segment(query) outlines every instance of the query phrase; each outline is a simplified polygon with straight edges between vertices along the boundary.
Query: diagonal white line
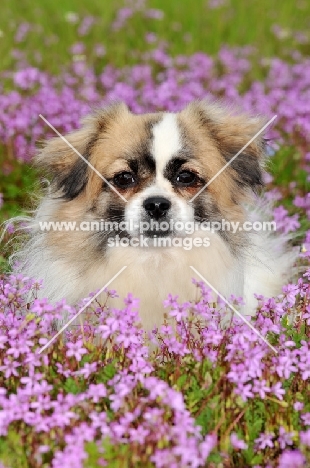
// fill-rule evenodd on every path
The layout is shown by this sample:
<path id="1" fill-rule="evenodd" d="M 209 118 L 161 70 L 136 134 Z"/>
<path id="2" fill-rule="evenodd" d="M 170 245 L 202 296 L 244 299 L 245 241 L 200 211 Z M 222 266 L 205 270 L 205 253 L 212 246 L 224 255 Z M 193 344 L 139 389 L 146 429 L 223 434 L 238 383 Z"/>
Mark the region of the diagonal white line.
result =
<path id="1" fill-rule="evenodd" d="M 277 115 L 274 115 L 263 127 L 260 131 L 256 133 L 242 149 L 228 162 L 209 180 L 207 184 L 198 191 L 190 200 L 191 203 L 200 193 L 201 193 L 226 169 L 250 144 L 277 118 Z"/>
<path id="2" fill-rule="evenodd" d="M 225 297 L 220 294 L 203 276 L 192 266 L 189 267 L 209 286 L 236 314 L 256 333 L 258 337 L 264 341 L 277 355 L 279 353 L 278 352 L 261 334 L 246 318 L 229 303 L 225 298 Z"/>
<path id="3" fill-rule="evenodd" d="M 109 187 L 125 202 L 127 202 L 126 198 L 121 194 L 119 192 L 111 183 L 107 181 L 97 169 L 81 154 L 73 146 L 64 136 L 60 134 L 54 126 L 46 119 L 40 114 L 39 113 L 39 117 L 57 134 L 74 152 L 92 169 Z"/>
<path id="4" fill-rule="evenodd" d="M 121 270 L 108 281 L 94 296 L 79 310 L 58 332 L 54 337 L 50 340 L 39 350 L 39 354 L 41 354 L 51 343 L 55 341 L 58 336 L 79 316 L 102 292 L 106 287 L 124 271 L 127 267 L 128 266 L 124 266 Z"/>

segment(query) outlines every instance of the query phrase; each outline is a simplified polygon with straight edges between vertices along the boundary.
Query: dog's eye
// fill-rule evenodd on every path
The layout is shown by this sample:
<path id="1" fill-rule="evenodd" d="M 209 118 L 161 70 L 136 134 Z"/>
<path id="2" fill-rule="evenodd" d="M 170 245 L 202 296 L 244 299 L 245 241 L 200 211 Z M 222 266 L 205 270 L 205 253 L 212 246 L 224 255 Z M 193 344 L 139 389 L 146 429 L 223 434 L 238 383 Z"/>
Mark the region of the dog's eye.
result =
<path id="1" fill-rule="evenodd" d="M 197 175 L 194 173 L 193 172 L 184 170 L 179 173 L 176 178 L 176 182 L 181 186 L 189 186 L 193 184 L 197 181 Z"/>
<path id="2" fill-rule="evenodd" d="M 136 182 L 136 180 L 132 173 L 128 172 L 123 172 L 116 175 L 115 175 L 113 180 L 114 184 L 121 188 L 127 188 L 134 185 Z"/>

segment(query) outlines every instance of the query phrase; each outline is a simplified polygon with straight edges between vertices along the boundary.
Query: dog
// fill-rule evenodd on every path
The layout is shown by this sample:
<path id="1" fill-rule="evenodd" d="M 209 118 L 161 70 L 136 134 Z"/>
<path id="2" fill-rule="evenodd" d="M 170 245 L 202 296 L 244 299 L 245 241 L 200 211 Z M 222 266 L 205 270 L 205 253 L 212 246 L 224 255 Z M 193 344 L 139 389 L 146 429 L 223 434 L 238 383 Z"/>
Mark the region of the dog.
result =
<path id="1" fill-rule="evenodd" d="M 258 208 L 261 199 L 259 192 L 263 184 L 264 165 L 266 158 L 266 141 L 261 133 L 238 156 L 234 157 L 261 129 L 266 122 L 262 117 L 249 115 L 219 101 L 203 100 L 190 103 L 179 113 L 162 112 L 134 115 L 123 102 L 115 102 L 103 109 L 96 110 L 82 121 L 81 128 L 62 137 L 55 137 L 47 141 L 35 157 L 35 164 L 49 176 L 50 184 L 29 224 L 29 238 L 19 253 L 20 271 L 25 275 L 43 280 L 44 286 L 40 294 L 55 302 L 63 298 L 72 304 L 100 289 L 126 265 L 124 269 L 109 286 L 117 291 L 119 298 L 109 299 L 111 307 L 121 307 L 128 291 L 140 299 L 140 316 L 144 329 L 149 330 L 163 323 L 164 311 L 163 302 L 169 293 L 178 296 L 178 301 L 191 301 L 197 299 L 197 288 L 191 280 L 204 278 L 219 294 L 228 299 L 231 295 L 244 297 L 244 315 L 254 314 L 257 303 L 254 293 L 269 297 L 281 294 L 281 287 L 289 278 L 297 255 L 287 246 L 287 239 L 281 234 L 241 229 L 211 229 L 224 221 L 232 225 L 242 226 L 245 222 L 269 219 L 269 214 Z M 90 230 L 79 228 L 72 230 L 42 230 L 42 222 L 72 222 L 79 226 L 110 222 L 111 230 Z M 130 242 L 141 237 L 140 223 L 149 227 L 143 230 L 143 242 L 148 241 L 148 246 Z M 186 223 L 195 223 L 195 229 L 189 235 L 186 231 Z M 183 248 L 183 239 L 190 239 L 191 248 Z M 165 231 L 160 228 L 160 222 L 165 222 Z M 122 229 L 116 229 L 123 222 Z"/>

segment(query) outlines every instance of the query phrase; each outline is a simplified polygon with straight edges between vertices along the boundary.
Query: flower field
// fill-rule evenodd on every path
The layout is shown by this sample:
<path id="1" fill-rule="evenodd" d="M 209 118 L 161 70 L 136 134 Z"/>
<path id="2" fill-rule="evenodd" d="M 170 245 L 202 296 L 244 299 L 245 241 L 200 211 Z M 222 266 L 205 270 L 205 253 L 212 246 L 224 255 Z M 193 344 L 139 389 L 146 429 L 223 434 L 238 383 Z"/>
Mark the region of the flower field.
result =
<path id="1" fill-rule="evenodd" d="M 277 118 L 267 135 L 269 139 L 265 198 L 274 204 L 273 213 L 278 229 L 289 236 L 292 247 L 301 246 L 295 281 L 283 287 L 282 294 L 275 298 L 257 297 L 257 313 L 250 323 L 270 342 L 271 348 L 237 317 L 233 317 L 228 328 L 221 328 L 221 317 L 226 310 L 225 303 L 212 303 L 210 292 L 203 283 L 197 283 L 197 303 L 179 304 L 177 298 L 169 296 L 165 304 L 169 320 L 146 337 L 139 324 L 139 300 L 129 293 L 122 310 L 111 310 L 94 300 L 80 324 L 62 334 L 41 353 L 41 349 L 56 332 L 54 322 L 65 314 L 72 318 L 77 310 L 63 302 L 55 305 L 36 297 L 41 278 L 30 279 L 10 274 L 7 258 L 16 245 L 13 222 L 3 234 L 0 256 L 0 468 L 69 468 L 126 467 L 295 468 L 310 467 L 310 160 L 310 8 L 306 2 L 252 2 L 216 0 L 188 2 L 162 1 L 90 2 L 88 12 L 82 4 L 66 1 L 34 7 L 26 0 L 23 5 L 5 0 L 0 28 L 0 52 L 3 57 L 0 70 L 0 222 L 23 213 L 33 205 L 32 192 L 40 192 L 39 178 L 31 163 L 38 141 L 53 135 L 40 114 L 62 133 L 78 128 L 81 118 L 92 109 L 121 99 L 135 112 L 167 110 L 177 111 L 193 100 L 210 95 L 234 102 L 247 111 Z M 242 298 L 230 298 L 238 309 Z M 111 289 L 106 296 L 118 294 Z"/>

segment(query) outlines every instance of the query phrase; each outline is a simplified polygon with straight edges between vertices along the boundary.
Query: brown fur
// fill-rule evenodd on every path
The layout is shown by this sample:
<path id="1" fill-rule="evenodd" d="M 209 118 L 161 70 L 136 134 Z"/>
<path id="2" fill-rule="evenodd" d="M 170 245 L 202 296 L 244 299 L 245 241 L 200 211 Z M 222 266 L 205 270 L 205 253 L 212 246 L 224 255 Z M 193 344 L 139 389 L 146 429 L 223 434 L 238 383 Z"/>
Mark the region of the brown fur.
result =
<path id="1" fill-rule="evenodd" d="M 65 137 L 109 182 L 119 172 L 129 170 L 129 160 L 148 138 L 151 126 L 161 118 L 162 114 L 133 115 L 124 104 L 117 103 L 102 111 L 98 111 L 83 121 L 83 127 Z M 226 162 L 223 154 L 232 156 L 264 125 L 261 119 L 251 119 L 246 115 L 236 115 L 231 111 L 223 110 L 216 105 L 194 102 L 185 108 L 178 116 L 179 125 L 183 131 L 184 139 L 195 158 L 187 162 L 183 167 L 195 172 L 207 182 L 218 173 Z M 248 193 L 248 186 L 240 186 L 238 173 L 231 167 L 227 167 L 207 188 L 200 196 L 201 203 L 216 207 L 225 219 L 233 221 L 243 221 L 244 212 L 240 205 Z M 105 184 L 101 178 L 84 163 L 87 176 L 86 188 L 75 198 L 60 204 L 53 215 L 53 219 L 79 222 L 89 218 L 87 214 L 89 209 L 95 206 Z M 80 157 L 60 138 L 52 138 L 36 158 L 37 164 L 46 168 L 56 181 L 62 175 L 69 174 L 76 163 L 80 163 Z M 69 246 L 67 233 L 62 231 L 47 232 L 48 243 L 57 247 L 58 251 L 65 255 L 71 251 L 74 256 L 79 245 L 84 245 L 84 254 L 89 256 L 91 247 L 87 245 L 88 232 L 72 232 Z M 263 152 L 262 138 L 248 146 L 246 157 L 250 163 L 261 159 Z M 138 186 L 125 190 L 117 189 L 128 200 L 150 183 L 152 178 L 150 174 L 145 173 Z M 112 190 L 107 189 L 104 203 L 120 208 L 124 203 Z M 185 199 L 190 200 L 204 184 L 200 183 L 196 186 L 177 190 Z M 243 237 L 235 238 L 235 244 L 243 243 Z"/>
<path id="2" fill-rule="evenodd" d="M 54 302 L 64 297 L 73 305 L 94 290 L 102 288 L 125 264 L 126 270 L 112 282 L 121 298 L 111 306 L 123 307 L 122 299 L 129 291 L 141 299 L 140 317 L 145 328 L 162 324 L 163 314 L 162 302 L 169 293 L 178 294 L 180 301 L 194 299 L 196 290 L 191 282 L 193 265 L 222 295 L 245 295 L 251 311 L 255 310 L 254 291 L 268 297 L 279 293 L 284 274 L 293 265 L 293 257 L 285 253 L 284 240 L 274 262 L 271 257 L 279 243 L 277 237 L 255 235 L 242 232 L 205 232 L 201 226 L 189 237 L 203 239 L 205 235 L 211 238 L 210 247 L 187 250 L 171 247 L 158 249 L 135 247 L 124 248 L 109 245 L 108 241 L 116 237 L 116 233 L 79 231 L 42 231 L 39 224 L 43 221 L 60 221 L 80 223 L 86 221 L 119 221 L 125 219 L 145 220 L 152 216 L 143 206 L 148 197 L 163 196 L 171 203 L 170 219 L 197 221 L 242 221 L 250 218 L 251 210 L 244 207 L 244 202 L 251 199 L 250 193 L 260 187 L 264 155 L 264 139 L 260 136 L 233 162 L 234 155 L 263 127 L 264 121 L 227 108 L 220 104 L 203 101 L 192 103 L 175 116 L 161 114 L 133 115 L 124 104 L 115 104 L 97 111 L 82 121 L 82 128 L 73 132 L 65 137 L 109 183 L 117 185 L 116 175 L 124 171 L 132 172 L 137 177 L 128 189 L 116 188 L 128 201 L 122 199 L 60 137 L 48 141 L 38 155 L 35 162 L 50 175 L 51 184 L 33 219 L 28 242 L 21 251 L 22 271 L 27 275 L 44 280 L 45 288 L 41 294 Z M 198 176 L 192 185 L 178 184 L 177 178 L 184 169 L 194 172 Z M 232 164 L 192 201 L 197 192 L 215 176 L 229 160 Z M 126 241 L 137 235 L 133 230 L 122 234 Z M 277 272 L 274 276 L 269 269 L 264 269 L 264 262 Z M 253 266 L 253 260 L 262 255 L 262 260 Z"/>

